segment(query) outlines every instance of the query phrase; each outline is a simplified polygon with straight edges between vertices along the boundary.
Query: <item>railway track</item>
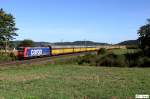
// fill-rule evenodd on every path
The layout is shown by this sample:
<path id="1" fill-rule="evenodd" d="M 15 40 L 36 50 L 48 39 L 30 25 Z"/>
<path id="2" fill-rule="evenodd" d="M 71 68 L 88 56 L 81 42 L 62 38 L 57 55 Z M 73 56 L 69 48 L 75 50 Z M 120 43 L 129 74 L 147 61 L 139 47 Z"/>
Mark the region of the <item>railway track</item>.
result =
<path id="1" fill-rule="evenodd" d="M 73 53 L 61 55 L 54 56 L 48 57 L 38 58 L 26 60 L 20 60 L 14 61 L 2 62 L 1 61 L 0 66 L 12 66 L 16 65 L 29 64 L 27 65 L 35 64 L 39 64 L 47 62 L 53 62 L 53 60 L 57 58 L 61 58 L 65 57 L 69 58 L 69 56 L 76 56 L 83 55 L 87 53 L 95 52 L 97 51 L 90 51 L 92 52 L 87 52 Z"/>

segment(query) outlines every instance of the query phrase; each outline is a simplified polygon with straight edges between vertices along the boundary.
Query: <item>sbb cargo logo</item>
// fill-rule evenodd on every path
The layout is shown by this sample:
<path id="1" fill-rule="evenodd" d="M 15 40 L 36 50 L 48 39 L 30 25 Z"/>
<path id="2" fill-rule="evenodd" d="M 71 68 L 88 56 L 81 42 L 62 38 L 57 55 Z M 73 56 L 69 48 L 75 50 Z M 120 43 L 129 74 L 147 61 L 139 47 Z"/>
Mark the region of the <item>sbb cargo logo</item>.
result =
<path id="1" fill-rule="evenodd" d="M 38 56 L 42 55 L 42 50 L 40 49 L 34 49 L 32 50 L 31 51 L 31 56 Z"/>

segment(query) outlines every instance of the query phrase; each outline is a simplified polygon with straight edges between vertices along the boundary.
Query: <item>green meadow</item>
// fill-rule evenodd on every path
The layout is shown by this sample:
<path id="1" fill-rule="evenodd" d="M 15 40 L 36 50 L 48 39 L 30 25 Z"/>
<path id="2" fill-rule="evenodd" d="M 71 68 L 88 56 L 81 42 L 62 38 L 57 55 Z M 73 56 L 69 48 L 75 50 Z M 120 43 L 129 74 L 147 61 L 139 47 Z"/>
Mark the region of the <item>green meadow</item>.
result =
<path id="1" fill-rule="evenodd" d="M 47 63 L 42 65 L 38 65 L 26 66 L 26 65 L 10 67 L 0 67 L 0 98 L 5 99 L 108 99 L 115 98 L 120 99 L 131 98 L 135 98 L 136 93 L 137 94 L 150 94 L 150 68 L 130 68 L 108 67 L 101 67 L 89 66 L 67 65 L 54 65 Z"/>

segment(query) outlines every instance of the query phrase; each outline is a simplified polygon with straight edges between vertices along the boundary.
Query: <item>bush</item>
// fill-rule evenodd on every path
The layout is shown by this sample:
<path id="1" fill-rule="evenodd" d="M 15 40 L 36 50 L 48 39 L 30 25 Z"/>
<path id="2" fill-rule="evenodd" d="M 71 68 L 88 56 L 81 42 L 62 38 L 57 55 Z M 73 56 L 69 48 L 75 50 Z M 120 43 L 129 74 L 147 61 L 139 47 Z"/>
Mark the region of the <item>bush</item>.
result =
<path id="1" fill-rule="evenodd" d="M 9 54 L 9 58 L 10 56 L 12 60 L 16 60 L 17 59 L 16 55 L 12 52 Z"/>
<path id="2" fill-rule="evenodd" d="M 17 59 L 17 58 L 14 53 L 1 53 L 0 56 L 0 62 L 8 61 L 12 61 Z"/>
<path id="3" fill-rule="evenodd" d="M 146 50 L 144 50 L 144 52 L 145 56 L 146 56 L 150 57 L 150 48 Z"/>
<path id="4" fill-rule="evenodd" d="M 103 54 L 104 54 L 108 53 L 107 49 L 103 48 L 100 48 L 97 53 L 98 55 Z"/>
<path id="5" fill-rule="evenodd" d="M 79 57 L 78 58 L 78 63 L 79 65 L 88 64 L 92 63 L 94 60 L 96 55 L 90 54 L 86 54 L 86 55 Z"/>
<path id="6" fill-rule="evenodd" d="M 144 67 L 150 67 L 149 64 L 150 66 L 150 58 L 148 57 L 141 57 L 143 58 L 139 58 L 137 66 Z"/>
<path id="7" fill-rule="evenodd" d="M 12 58 L 6 55 L 0 55 L 0 62 L 7 61 L 11 61 L 12 59 Z"/>
<path id="8" fill-rule="evenodd" d="M 112 58 L 108 57 L 104 57 L 100 60 L 96 60 L 96 66 L 111 66 L 114 60 Z"/>
<path id="9" fill-rule="evenodd" d="M 122 55 L 110 54 L 106 55 L 105 56 L 100 58 L 101 59 L 96 60 L 96 66 L 109 66 L 122 67 L 126 66 L 125 59 L 126 58 Z"/>
<path id="10" fill-rule="evenodd" d="M 138 52 L 131 53 L 127 53 L 125 54 L 126 62 L 129 67 L 134 67 L 138 65 L 138 60 L 143 57 L 144 57 L 144 53 L 142 51 L 138 51 Z"/>
<path id="11" fill-rule="evenodd" d="M 100 49 L 99 52 L 99 54 L 86 54 L 82 56 L 78 56 L 77 58 L 72 58 L 65 60 L 58 61 L 57 63 L 62 64 L 74 64 L 83 65 L 96 66 L 100 66 L 117 67 L 138 67 L 136 66 L 141 67 L 149 67 L 150 62 L 150 58 L 145 56 L 145 53 L 142 51 L 141 50 L 137 51 L 132 51 L 132 54 L 131 52 L 119 54 L 110 52 L 105 49 Z"/>

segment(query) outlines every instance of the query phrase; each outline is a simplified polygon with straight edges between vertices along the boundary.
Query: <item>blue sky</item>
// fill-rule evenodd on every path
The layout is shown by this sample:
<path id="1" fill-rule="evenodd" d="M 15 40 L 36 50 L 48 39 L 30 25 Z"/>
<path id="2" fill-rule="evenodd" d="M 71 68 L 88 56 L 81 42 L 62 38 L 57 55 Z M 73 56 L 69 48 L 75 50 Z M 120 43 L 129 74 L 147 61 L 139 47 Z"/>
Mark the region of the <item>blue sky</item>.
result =
<path id="1" fill-rule="evenodd" d="M 35 41 L 43 41 L 54 42 L 61 41 L 65 42 L 65 41 L 88 40 L 100 42 L 115 43 L 125 40 L 137 39 L 137 32 L 138 28 L 146 22 L 146 19 L 150 17 L 150 0 L 0 0 L 0 8 L 2 8 L 8 13 L 13 14 L 16 19 L 16 26 L 20 29 L 17 31 L 19 35 L 16 39 L 19 40 L 27 39 L 31 39 Z"/>

